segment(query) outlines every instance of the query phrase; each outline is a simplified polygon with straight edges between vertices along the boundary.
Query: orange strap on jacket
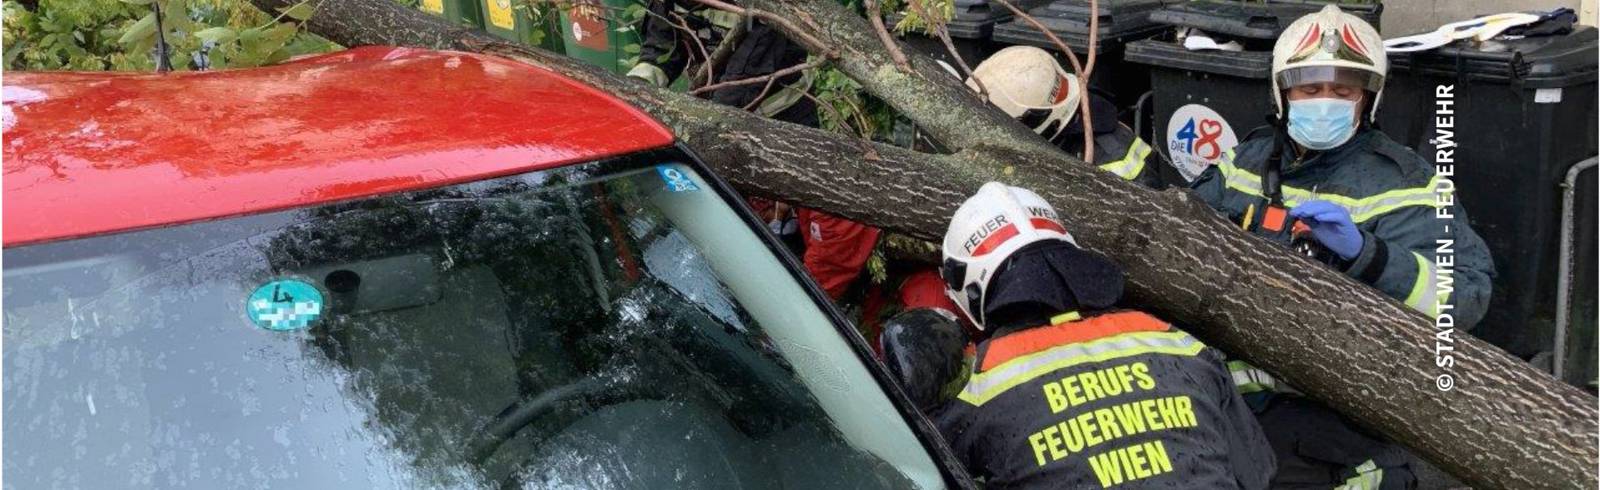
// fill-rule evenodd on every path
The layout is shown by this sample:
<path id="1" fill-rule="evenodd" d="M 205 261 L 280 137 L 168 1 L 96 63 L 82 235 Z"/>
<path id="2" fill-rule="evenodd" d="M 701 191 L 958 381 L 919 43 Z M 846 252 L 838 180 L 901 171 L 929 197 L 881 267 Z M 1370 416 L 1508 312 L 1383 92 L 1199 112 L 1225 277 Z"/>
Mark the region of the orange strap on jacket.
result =
<path id="1" fill-rule="evenodd" d="M 1162 332 L 1172 328 L 1169 324 L 1146 313 L 1135 311 L 1120 311 L 1026 330 L 990 340 L 978 371 L 986 371 L 1015 358 L 1041 351 L 1064 344 L 1079 343 L 1130 332 Z"/>

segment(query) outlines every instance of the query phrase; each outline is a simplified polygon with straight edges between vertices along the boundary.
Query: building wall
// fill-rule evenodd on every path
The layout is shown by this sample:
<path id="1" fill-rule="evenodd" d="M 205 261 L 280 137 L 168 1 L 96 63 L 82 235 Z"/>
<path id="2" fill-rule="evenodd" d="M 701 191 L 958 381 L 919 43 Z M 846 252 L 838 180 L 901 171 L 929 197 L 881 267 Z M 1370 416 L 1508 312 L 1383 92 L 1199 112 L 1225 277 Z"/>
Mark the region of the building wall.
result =
<path id="1" fill-rule="evenodd" d="M 1467 19 L 1480 15 L 1523 10 L 1544 10 L 1566 7 L 1581 11 L 1582 23 L 1596 25 L 1596 0 L 1385 0 L 1381 31 L 1385 38 L 1435 30 L 1441 24 Z"/>

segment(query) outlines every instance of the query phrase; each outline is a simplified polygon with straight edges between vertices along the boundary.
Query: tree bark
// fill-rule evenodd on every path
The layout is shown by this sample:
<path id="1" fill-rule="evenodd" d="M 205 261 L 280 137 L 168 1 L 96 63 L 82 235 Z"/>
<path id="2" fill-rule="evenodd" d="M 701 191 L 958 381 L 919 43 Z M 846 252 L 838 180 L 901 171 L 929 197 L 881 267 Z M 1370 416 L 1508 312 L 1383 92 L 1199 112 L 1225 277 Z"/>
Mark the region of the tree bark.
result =
<path id="1" fill-rule="evenodd" d="M 669 126 L 715 170 L 744 192 L 795 202 L 919 238 L 937 240 L 956 206 L 986 181 L 999 180 L 1036 190 L 1053 204 L 1082 246 L 1111 256 L 1126 268 L 1130 299 L 1230 353 L 1256 364 L 1346 415 L 1406 445 L 1449 472 L 1481 488 L 1594 488 L 1598 431 L 1596 399 L 1466 334 L 1455 332 L 1455 367 L 1443 370 L 1435 365 L 1436 331 L 1432 321 L 1378 291 L 1237 229 L 1185 190 L 1156 192 L 1128 184 L 1056 150 L 978 99 L 924 56 L 907 49 L 913 73 L 900 72 L 861 18 L 828 0 L 746 0 L 743 6 L 779 13 L 835 49 L 840 69 L 958 151 L 947 155 L 925 154 L 766 119 L 732 108 L 636 83 L 556 54 L 501 43 L 484 33 L 459 28 L 387 0 L 323 1 L 308 29 L 346 46 L 379 44 L 467 50 L 515 58 L 602 88 L 636 105 Z M 1434 379 L 1445 372 L 1455 377 L 1455 389 L 1441 392 Z M 251 0 L 269 13 L 294 0 Z"/>

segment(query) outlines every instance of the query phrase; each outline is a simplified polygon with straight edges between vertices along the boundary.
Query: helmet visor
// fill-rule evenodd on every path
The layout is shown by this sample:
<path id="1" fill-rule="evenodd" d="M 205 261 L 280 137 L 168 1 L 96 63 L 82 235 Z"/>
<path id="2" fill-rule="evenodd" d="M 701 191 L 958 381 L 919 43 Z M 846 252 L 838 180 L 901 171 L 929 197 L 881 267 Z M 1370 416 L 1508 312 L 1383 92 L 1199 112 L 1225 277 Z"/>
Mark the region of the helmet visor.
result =
<path id="1" fill-rule="evenodd" d="M 1324 83 L 1332 83 L 1357 87 L 1369 92 L 1377 93 L 1382 90 L 1384 79 L 1382 75 L 1366 70 L 1347 67 L 1325 66 L 1307 66 L 1287 69 L 1277 74 L 1277 81 L 1280 89 L 1287 89 L 1307 84 Z"/>

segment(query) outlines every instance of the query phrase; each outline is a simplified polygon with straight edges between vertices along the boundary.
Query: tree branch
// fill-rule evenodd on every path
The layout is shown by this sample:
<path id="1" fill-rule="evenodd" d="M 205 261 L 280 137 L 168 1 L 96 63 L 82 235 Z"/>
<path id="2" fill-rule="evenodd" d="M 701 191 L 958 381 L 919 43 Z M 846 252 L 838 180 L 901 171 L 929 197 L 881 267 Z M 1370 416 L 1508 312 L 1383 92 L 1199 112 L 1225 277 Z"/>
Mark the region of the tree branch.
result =
<path id="1" fill-rule="evenodd" d="M 1098 13 L 1098 0 L 1090 0 L 1088 44 L 1087 49 L 1087 59 L 1083 68 L 1082 75 L 1086 83 L 1096 66 L 1097 54 L 1099 18 Z"/>
<path id="2" fill-rule="evenodd" d="M 691 95 L 698 95 L 724 88 L 766 82 L 770 83 L 780 78 L 819 66 L 828 60 L 820 57 L 798 65 L 791 66 L 765 75 L 721 82 L 701 87 L 690 92 Z"/>
<path id="3" fill-rule="evenodd" d="M 699 36 L 694 30 L 690 28 L 688 21 L 676 12 L 669 12 L 674 18 L 674 28 L 683 33 L 683 37 L 690 38 L 702 57 L 704 69 L 708 70 L 708 77 L 714 78 L 714 71 L 709 71 L 711 68 L 711 54 L 706 48 L 699 38 Z"/>
<path id="4" fill-rule="evenodd" d="M 839 55 L 833 60 L 836 68 L 862 85 L 864 89 L 914 121 L 947 148 L 954 150 L 977 147 L 1006 147 L 1039 151 L 1058 151 L 1050 144 L 1000 111 L 986 104 L 956 77 L 951 76 L 923 54 L 913 51 L 904 52 L 911 61 L 911 71 L 900 70 L 881 41 L 873 32 L 868 20 L 839 4 L 812 0 L 743 0 L 741 4 L 774 12 L 800 21 L 779 28 L 790 36 L 789 26 L 813 29 L 806 34 L 833 43 L 829 48 Z M 825 54 L 826 50 L 811 54 Z"/>
<path id="5" fill-rule="evenodd" d="M 987 98 L 988 90 L 982 81 L 975 77 L 967 62 L 959 53 L 949 35 L 947 22 L 933 23 L 930 17 L 922 6 L 914 0 L 907 1 L 907 6 L 915 11 L 916 15 L 928 22 L 933 29 L 933 33 L 941 42 L 947 52 L 956 63 L 964 77 L 975 85 L 980 98 Z"/>
<path id="6" fill-rule="evenodd" d="M 906 72 L 910 71 L 909 61 L 883 23 L 879 0 L 865 0 L 865 14 L 868 19 L 873 30 L 895 63 L 901 70 Z"/>
<path id="7" fill-rule="evenodd" d="M 754 17 L 778 26 L 813 53 L 820 52 L 825 52 L 830 49 L 828 44 L 823 42 L 808 32 L 801 29 L 787 19 L 767 11 L 736 6 L 719 0 L 693 0 L 709 7 L 746 16 Z"/>
<path id="8" fill-rule="evenodd" d="M 738 22 L 724 34 L 722 41 L 710 55 L 704 65 L 696 70 L 691 81 L 690 88 L 697 88 L 715 81 L 714 70 L 723 65 L 733 52 L 735 47 L 741 42 L 747 31 L 750 20 L 741 15 Z"/>

